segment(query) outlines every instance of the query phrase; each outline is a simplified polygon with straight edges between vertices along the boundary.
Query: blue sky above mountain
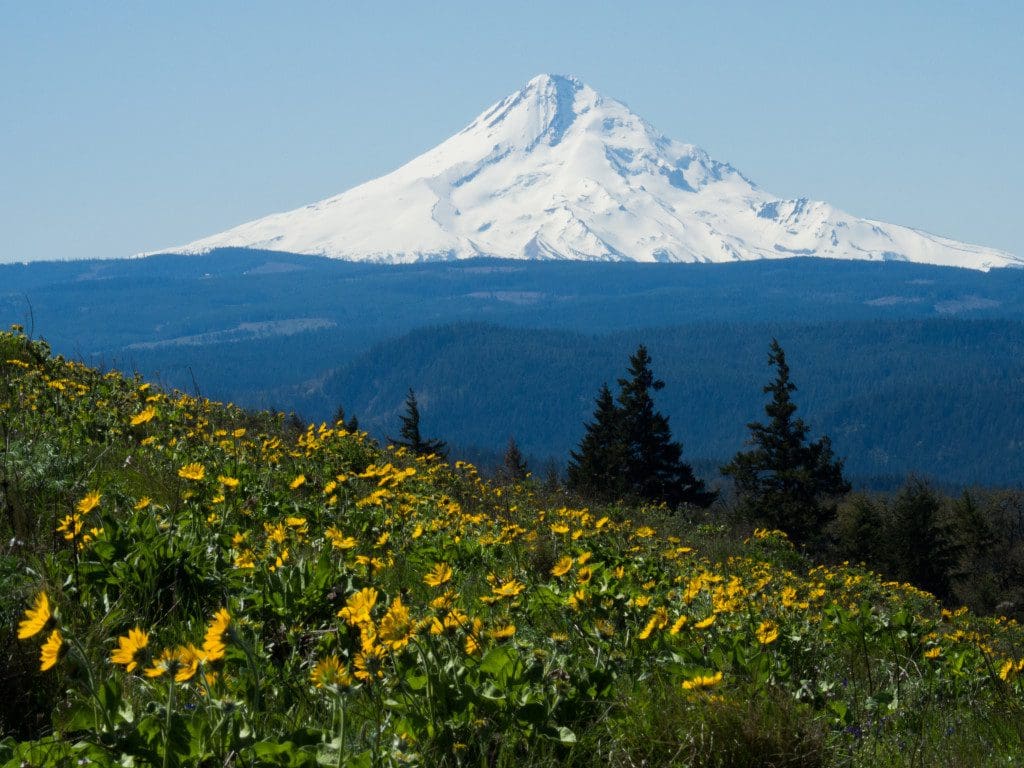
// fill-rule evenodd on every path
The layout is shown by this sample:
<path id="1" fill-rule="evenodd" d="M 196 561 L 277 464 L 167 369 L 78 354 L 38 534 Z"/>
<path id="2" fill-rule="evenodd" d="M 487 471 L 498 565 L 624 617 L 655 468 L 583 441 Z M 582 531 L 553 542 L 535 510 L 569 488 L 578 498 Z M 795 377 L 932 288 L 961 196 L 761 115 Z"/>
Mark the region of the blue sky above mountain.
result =
<path id="1" fill-rule="evenodd" d="M 217 248 L 240 247 L 310 254 L 358 261 L 401 263 L 481 257 L 657 262 L 725 262 L 805 256 L 880 261 L 905 261 L 980 269 L 1024 265 L 1024 260 L 1008 253 L 957 242 L 892 224 L 858 218 L 821 201 L 781 198 L 762 189 L 730 165 L 711 158 L 701 147 L 669 139 L 620 101 L 600 94 L 575 76 L 541 74 L 491 106 L 460 131 L 393 172 L 329 198 L 293 210 L 264 217 L 167 251 L 198 254 Z"/>
<path id="2" fill-rule="evenodd" d="M 513 12 L 470 2 L 396 10 L 369 4 L 281 6 L 268 3 L 73 6 L 42 2 L 7 7 L 0 31 L 0 104 L 8 118 L 0 126 L 6 184 L 0 185 L 1 260 L 129 255 L 159 243 L 175 243 L 330 195 L 391 171 L 461 128 L 485 104 L 542 71 L 577 73 L 601 92 L 618 96 L 667 135 L 695 143 L 783 197 L 828 200 L 841 209 L 1019 253 L 1024 252 L 1016 211 L 1023 175 L 1024 63 L 1019 55 L 1024 9 L 1005 1 L 978 6 L 866 3 L 848 7 L 803 3 L 690 5 L 666 2 L 619 5 L 523 3 Z"/>

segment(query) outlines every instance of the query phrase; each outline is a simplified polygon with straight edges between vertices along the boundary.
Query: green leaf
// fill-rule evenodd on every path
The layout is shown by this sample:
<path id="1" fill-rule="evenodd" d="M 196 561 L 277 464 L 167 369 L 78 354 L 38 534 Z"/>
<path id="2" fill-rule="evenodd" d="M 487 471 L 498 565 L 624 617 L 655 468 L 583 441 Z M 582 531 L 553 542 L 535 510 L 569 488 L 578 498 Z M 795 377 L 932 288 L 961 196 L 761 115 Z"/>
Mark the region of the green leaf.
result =
<path id="1" fill-rule="evenodd" d="M 564 744 L 574 744 L 577 742 L 577 738 L 574 732 L 566 726 L 558 726 L 557 729 L 559 741 Z"/>

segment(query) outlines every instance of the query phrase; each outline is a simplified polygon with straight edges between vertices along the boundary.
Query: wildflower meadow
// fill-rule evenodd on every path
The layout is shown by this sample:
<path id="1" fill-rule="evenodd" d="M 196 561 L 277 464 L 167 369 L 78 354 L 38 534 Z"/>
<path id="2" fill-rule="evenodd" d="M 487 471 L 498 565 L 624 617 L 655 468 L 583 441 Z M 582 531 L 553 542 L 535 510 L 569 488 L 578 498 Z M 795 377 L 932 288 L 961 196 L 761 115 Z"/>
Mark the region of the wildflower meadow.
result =
<path id="1" fill-rule="evenodd" d="M 848 563 L 825 566 L 809 562 L 780 532 L 762 529 L 737 535 L 714 520 L 620 505 L 586 509 L 534 482 L 486 482 L 472 465 L 407 454 L 330 423 L 298 429 L 278 414 L 249 412 L 64 360 L 16 328 L 0 335 L 0 410 L 2 527 L 0 618 L 6 696 L 0 704 L 0 766 L 332 766 L 1007 765 L 1023 759 L 1024 634 L 1015 622 L 942 606 L 929 594 Z"/>

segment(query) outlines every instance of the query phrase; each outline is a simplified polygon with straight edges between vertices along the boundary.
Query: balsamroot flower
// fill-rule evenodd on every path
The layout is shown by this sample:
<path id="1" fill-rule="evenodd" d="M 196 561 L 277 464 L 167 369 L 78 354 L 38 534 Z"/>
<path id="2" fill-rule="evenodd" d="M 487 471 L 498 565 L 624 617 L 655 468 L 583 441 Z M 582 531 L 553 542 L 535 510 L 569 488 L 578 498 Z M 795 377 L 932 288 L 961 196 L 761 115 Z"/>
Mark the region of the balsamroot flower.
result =
<path id="1" fill-rule="evenodd" d="M 17 639 L 27 639 L 33 637 L 44 629 L 51 619 L 52 615 L 48 598 L 45 592 L 40 592 L 36 597 L 33 607 L 25 611 L 24 618 L 19 624 Z"/>
<path id="2" fill-rule="evenodd" d="M 146 423 L 152 420 L 157 414 L 156 410 L 153 406 L 149 406 L 132 418 L 130 422 L 131 426 L 138 426 Z"/>
<path id="3" fill-rule="evenodd" d="M 424 583 L 432 587 L 438 587 L 450 581 L 453 575 L 452 568 L 446 564 L 442 563 L 436 563 L 429 573 L 424 576 Z"/>
<path id="4" fill-rule="evenodd" d="M 398 651 L 405 647 L 416 634 L 416 627 L 411 618 L 409 610 L 402 602 L 401 597 L 396 597 L 380 622 L 378 634 L 379 641 L 392 651 Z"/>
<path id="5" fill-rule="evenodd" d="M 160 655 L 144 673 L 148 678 L 157 678 L 166 674 L 173 677 L 176 682 L 185 682 L 191 679 L 196 674 L 200 662 L 204 660 L 202 652 L 192 644 L 171 649 L 164 649 Z"/>
<path id="6" fill-rule="evenodd" d="M 137 626 L 129 631 L 127 636 L 118 637 L 118 647 L 111 653 L 111 661 L 116 664 L 126 665 L 126 672 L 131 673 L 138 667 L 145 655 L 149 639 L 149 635 Z"/>
<path id="7" fill-rule="evenodd" d="M 719 671 L 709 675 L 698 675 L 683 681 L 682 686 L 683 690 L 704 690 L 715 686 L 719 684 L 723 677 L 723 673 Z"/>
<path id="8" fill-rule="evenodd" d="M 337 615 L 347 621 L 350 625 L 355 626 L 371 621 L 370 613 L 378 598 L 378 591 L 372 588 L 364 588 L 349 597 L 346 602 L 346 607 L 341 609 Z"/>
<path id="9" fill-rule="evenodd" d="M 571 556 L 563 556 L 550 570 L 551 575 L 558 577 L 562 577 L 571 570 L 574 561 Z"/>
<path id="10" fill-rule="evenodd" d="M 204 479 L 205 475 L 205 467 L 199 463 L 191 463 L 181 467 L 178 471 L 178 476 L 184 479 L 192 481 L 200 481 Z"/>
<path id="11" fill-rule="evenodd" d="M 767 620 L 761 622 L 756 632 L 757 641 L 762 645 L 768 645 L 776 641 L 779 636 L 779 627 L 772 622 Z"/>
<path id="12" fill-rule="evenodd" d="M 40 656 L 40 671 L 46 671 L 55 666 L 60 657 L 63 644 L 63 637 L 58 629 L 54 629 L 49 636 L 41 649 Z"/>
<path id="13" fill-rule="evenodd" d="M 226 639 L 230 629 L 231 617 L 229 613 L 225 608 L 221 608 L 215 615 L 204 637 L 203 653 L 207 661 L 215 661 L 224 657 L 226 650 Z"/>
<path id="14" fill-rule="evenodd" d="M 101 494 L 97 491 L 92 491 L 76 503 L 76 510 L 81 516 L 89 513 L 99 505 L 101 498 Z"/>
<path id="15" fill-rule="evenodd" d="M 350 686 L 353 682 L 352 677 L 336 655 L 331 655 L 317 662 L 310 674 L 311 681 L 316 688 L 338 688 Z"/>

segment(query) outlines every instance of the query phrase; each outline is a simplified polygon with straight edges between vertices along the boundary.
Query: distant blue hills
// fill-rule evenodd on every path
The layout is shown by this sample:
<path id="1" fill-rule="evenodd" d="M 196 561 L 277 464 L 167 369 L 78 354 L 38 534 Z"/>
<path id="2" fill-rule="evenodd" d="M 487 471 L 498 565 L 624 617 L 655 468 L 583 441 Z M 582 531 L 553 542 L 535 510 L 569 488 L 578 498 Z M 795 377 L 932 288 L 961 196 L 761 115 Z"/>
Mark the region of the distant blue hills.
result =
<path id="1" fill-rule="evenodd" d="M 746 422 L 761 417 L 768 342 L 777 335 L 791 362 L 798 406 L 815 434 L 828 433 L 853 476 L 865 484 L 888 485 L 913 472 L 949 485 L 1020 484 L 1024 471 L 1024 270 L 978 271 L 900 263 L 850 262 L 801 258 L 724 264 L 658 264 L 475 260 L 388 266 L 244 249 L 222 249 L 205 255 L 0 266 L 0 319 L 26 324 L 64 355 L 145 374 L 165 385 L 244 405 L 294 411 L 311 420 L 329 419 L 340 404 L 375 435 L 394 434 L 407 388 L 416 388 L 426 432 L 477 458 L 497 456 L 511 435 L 538 465 L 550 457 L 561 462 L 579 439 L 599 385 L 623 375 L 628 354 L 642 341 L 652 350 L 655 372 L 668 383 L 658 398 L 688 459 L 709 470 L 743 446 Z"/>

